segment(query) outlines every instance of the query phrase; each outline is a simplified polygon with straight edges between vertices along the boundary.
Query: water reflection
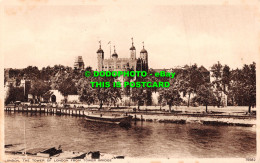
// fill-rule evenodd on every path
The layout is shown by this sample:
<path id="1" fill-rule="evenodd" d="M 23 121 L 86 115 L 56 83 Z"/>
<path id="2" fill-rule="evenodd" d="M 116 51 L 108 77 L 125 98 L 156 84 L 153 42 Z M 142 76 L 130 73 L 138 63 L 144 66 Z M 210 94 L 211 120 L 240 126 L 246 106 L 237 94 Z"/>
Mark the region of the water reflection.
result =
<path id="1" fill-rule="evenodd" d="M 162 157 L 164 158 L 177 157 L 254 157 L 256 153 L 256 132 L 254 128 L 227 126 L 208 126 L 197 124 L 171 124 L 147 122 L 141 122 L 133 123 L 131 128 L 123 128 L 118 125 L 92 122 L 88 121 L 81 117 L 61 116 L 41 114 L 34 115 L 23 113 L 5 113 L 5 144 L 23 143 L 23 137 L 24 131 L 22 125 L 26 121 L 26 144 L 28 148 L 45 147 L 49 147 L 61 145 L 64 150 L 85 151 L 91 151 L 98 150 L 104 152 L 132 157 Z"/>

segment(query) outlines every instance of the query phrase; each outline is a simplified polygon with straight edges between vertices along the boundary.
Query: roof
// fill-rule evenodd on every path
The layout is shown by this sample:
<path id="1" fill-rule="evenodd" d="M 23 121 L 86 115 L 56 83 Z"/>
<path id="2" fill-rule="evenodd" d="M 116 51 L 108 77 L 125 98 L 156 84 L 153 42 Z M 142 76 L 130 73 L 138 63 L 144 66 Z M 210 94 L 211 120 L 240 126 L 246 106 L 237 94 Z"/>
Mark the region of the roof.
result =
<path id="1" fill-rule="evenodd" d="M 129 49 L 131 50 L 135 50 L 137 49 L 133 46 Z"/>
<path id="2" fill-rule="evenodd" d="M 112 57 L 115 57 L 113 56 L 118 57 L 118 55 L 119 54 L 116 53 L 112 54 Z"/>
<path id="3" fill-rule="evenodd" d="M 143 48 L 140 53 L 147 53 L 147 51 Z"/>
<path id="4" fill-rule="evenodd" d="M 82 56 L 79 56 L 75 58 L 75 62 L 83 62 L 83 60 Z"/>
<path id="5" fill-rule="evenodd" d="M 200 66 L 202 67 L 199 67 L 199 70 L 202 72 L 209 72 L 204 66 Z"/>
<path id="6" fill-rule="evenodd" d="M 100 47 L 97 51 L 97 53 L 104 53 L 104 52 Z"/>

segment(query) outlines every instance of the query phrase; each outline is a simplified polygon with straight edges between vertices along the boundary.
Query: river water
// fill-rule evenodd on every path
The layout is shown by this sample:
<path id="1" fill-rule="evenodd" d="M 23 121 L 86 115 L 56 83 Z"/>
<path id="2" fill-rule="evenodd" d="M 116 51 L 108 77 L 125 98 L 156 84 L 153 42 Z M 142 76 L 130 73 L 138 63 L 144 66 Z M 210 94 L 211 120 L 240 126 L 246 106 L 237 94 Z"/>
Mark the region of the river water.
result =
<path id="1" fill-rule="evenodd" d="M 62 116 L 41 114 L 11 113 L 5 112 L 5 144 L 17 144 L 24 143 L 24 134 L 25 136 L 27 149 L 31 148 L 61 146 L 63 150 L 79 151 L 83 152 L 94 151 L 99 151 L 113 154 L 139 158 L 157 157 L 164 158 L 176 158 L 180 157 L 184 158 L 189 157 L 209 158 L 216 157 L 255 157 L 256 153 L 256 131 L 255 127 L 216 126 L 211 126 L 196 124 L 173 124 L 150 122 L 141 122 L 133 123 L 131 128 L 126 129 L 116 125 L 92 122 L 88 122 L 81 117 Z M 24 127 L 26 132 L 24 133 Z"/>

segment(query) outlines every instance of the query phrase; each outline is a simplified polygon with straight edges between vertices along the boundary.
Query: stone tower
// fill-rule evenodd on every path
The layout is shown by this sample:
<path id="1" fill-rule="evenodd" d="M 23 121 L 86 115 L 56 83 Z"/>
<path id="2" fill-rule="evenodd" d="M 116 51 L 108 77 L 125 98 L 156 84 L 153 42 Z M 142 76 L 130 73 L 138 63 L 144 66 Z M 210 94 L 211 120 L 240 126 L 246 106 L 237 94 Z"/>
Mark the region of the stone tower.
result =
<path id="1" fill-rule="evenodd" d="M 118 58 L 118 54 L 116 52 L 115 45 L 114 48 L 114 53 L 112 55 L 112 59 L 115 60 Z"/>
<path id="2" fill-rule="evenodd" d="M 140 52 L 140 57 L 142 61 L 142 70 L 144 71 L 148 71 L 148 52 L 145 50 L 144 45 L 144 41 L 143 43 L 143 48 Z"/>
<path id="3" fill-rule="evenodd" d="M 135 60 L 136 58 L 136 50 L 133 44 L 133 38 L 131 38 L 132 40 L 132 47 L 130 49 L 130 56 L 131 60 Z"/>
<path id="4" fill-rule="evenodd" d="M 79 57 L 76 57 L 74 64 L 74 69 L 84 69 L 84 64 L 82 56 L 77 56 Z"/>
<path id="5" fill-rule="evenodd" d="M 98 51 L 97 49 L 97 54 L 98 66 L 97 64 L 98 68 L 98 71 L 102 71 L 103 69 L 103 64 L 104 56 L 104 52 L 101 48 L 101 41 L 99 41 L 99 45 L 100 44 Z"/>

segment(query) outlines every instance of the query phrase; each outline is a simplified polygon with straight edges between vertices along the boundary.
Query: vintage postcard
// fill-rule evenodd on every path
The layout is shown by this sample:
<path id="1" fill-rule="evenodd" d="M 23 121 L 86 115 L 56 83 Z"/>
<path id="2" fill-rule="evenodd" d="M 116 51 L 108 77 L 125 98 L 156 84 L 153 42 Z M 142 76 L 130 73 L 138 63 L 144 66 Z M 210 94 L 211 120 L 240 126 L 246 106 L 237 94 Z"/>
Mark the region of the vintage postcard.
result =
<path id="1" fill-rule="evenodd" d="M 256 87 L 259 86 L 260 28 L 259 1 L 141 1 L 111 0 L 107 1 L 89 0 L 77 0 L 73 1 L 63 0 L 1 0 L 0 37 L 1 86 L 0 93 L 1 137 L 0 163 L 53 162 L 138 162 L 161 163 L 165 162 L 188 163 L 219 162 L 260 162 L 258 149 L 259 127 L 259 98 Z"/>

